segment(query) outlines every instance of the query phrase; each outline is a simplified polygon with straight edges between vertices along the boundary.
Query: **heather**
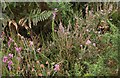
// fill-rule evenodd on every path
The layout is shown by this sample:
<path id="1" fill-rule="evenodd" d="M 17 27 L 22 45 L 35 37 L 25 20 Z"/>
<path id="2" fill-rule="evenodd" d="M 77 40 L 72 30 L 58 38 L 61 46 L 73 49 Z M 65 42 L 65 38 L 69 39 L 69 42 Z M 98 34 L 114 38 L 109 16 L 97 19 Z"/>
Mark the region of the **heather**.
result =
<path id="1" fill-rule="evenodd" d="M 119 28 L 120 22 L 119 7 L 117 2 L 41 2 L 29 2 L 25 3 L 15 2 L 2 2 L 2 15 L 3 15 L 1 19 L 3 28 L 1 35 L 1 50 L 0 50 L 2 66 L 2 75 L 5 76 L 9 75 L 10 76 L 78 76 L 82 77 L 91 76 L 118 76 L 119 66 L 119 52 L 118 54 L 119 48 Z"/>

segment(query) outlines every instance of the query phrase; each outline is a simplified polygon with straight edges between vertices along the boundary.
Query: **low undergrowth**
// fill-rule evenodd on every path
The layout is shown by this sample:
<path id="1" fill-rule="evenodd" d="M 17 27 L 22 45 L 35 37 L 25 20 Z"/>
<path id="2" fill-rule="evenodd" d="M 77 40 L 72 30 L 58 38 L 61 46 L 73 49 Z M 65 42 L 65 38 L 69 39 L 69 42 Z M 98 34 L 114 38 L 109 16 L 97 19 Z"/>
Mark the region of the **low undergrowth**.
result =
<path id="1" fill-rule="evenodd" d="M 118 75 L 118 66 L 119 62 L 118 57 L 118 36 L 119 36 L 118 32 L 118 28 L 111 22 L 109 18 L 107 18 L 108 15 L 105 9 L 102 11 L 98 11 L 94 13 L 90 13 L 93 11 L 89 11 L 89 13 L 86 17 L 86 19 L 82 18 L 78 14 L 74 14 L 73 17 L 74 23 L 71 19 L 67 22 L 68 26 L 64 25 L 62 21 L 59 21 L 58 30 L 55 30 L 53 25 L 52 35 L 50 35 L 52 39 L 49 39 L 49 37 L 45 39 L 41 36 L 43 35 L 37 36 L 32 36 L 32 39 L 25 38 L 22 36 L 18 36 L 14 38 L 14 36 L 6 37 L 4 32 L 2 32 L 2 36 L 1 34 L 2 40 L 1 48 L 0 52 L 2 52 L 2 75 L 4 76 L 8 75 L 13 76 L 61 76 L 82 76 L 80 77 L 87 76 L 114 76 Z M 109 27 L 109 31 L 104 29 L 102 30 L 98 28 L 98 24 L 104 27 Z M 53 24 L 55 19 L 53 19 L 52 26 Z"/>

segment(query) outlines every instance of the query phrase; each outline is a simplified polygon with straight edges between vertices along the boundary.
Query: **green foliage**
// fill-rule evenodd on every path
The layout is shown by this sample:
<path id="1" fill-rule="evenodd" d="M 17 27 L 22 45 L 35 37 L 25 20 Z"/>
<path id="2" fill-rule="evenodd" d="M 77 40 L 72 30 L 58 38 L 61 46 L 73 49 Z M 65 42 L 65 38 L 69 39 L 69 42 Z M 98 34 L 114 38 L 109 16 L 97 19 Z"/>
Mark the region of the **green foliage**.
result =
<path id="1" fill-rule="evenodd" d="M 54 9 L 57 8 L 58 10 L 57 14 L 58 12 L 57 17 L 58 21 L 57 19 L 56 22 L 62 21 L 65 25 L 67 25 L 69 20 L 72 20 L 73 16 L 71 15 L 75 14 L 73 12 L 72 5 L 68 2 L 57 2 L 49 3 L 48 1 L 47 5 L 48 4 L 50 8 Z"/>
<path id="2" fill-rule="evenodd" d="M 119 28 L 120 20 L 119 10 L 118 9 L 116 10 L 111 14 L 110 19 L 112 20 L 110 20 L 115 26 Z"/>
<path id="3" fill-rule="evenodd" d="M 81 76 L 80 66 L 76 63 L 75 64 L 74 68 L 75 72 L 75 76 Z"/>
<path id="4" fill-rule="evenodd" d="M 24 3 L 15 3 L 17 2 L 10 3 L 4 2 L 2 6 L 3 12 L 6 12 L 2 14 L 6 17 L 3 18 L 7 18 L 5 20 L 9 18 L 10 19 L 16 19 L 17 23 L 21 18 L 27 18 L 24 20 L 29 20 L 29 25 L 30 25 L 32 20 L 33 24 L 34 25 L 38 25 L 36 24 L 40 21 L 44 21 L 48 19 L 49 19 L 50 15 L 51 17 L 52 11 L 48 11 L 46 10 L 42 12 L 41 13 L 41 8 L 40 8 L 38 3 L 37 2 L 31 3 L 32 2 Z M 19 12 L 16 12 L 17 11 Z"/>
<path id="5" fill-rule="evenodd" d="M 118 33 L 118 28 L 114 25 L 108 20 L 107 21 L 110 26 L 111 30 L 115 36 L 116 33 L 117 35 Z"/>
<path id="6" fill-rule="evenodd" d="M 46 39 L 42 37 L 37 35 L 37 36 L 30 35 L 32 39 L 21 37 L 23 36 L 17 36 L 17 37 L 16 41 L 11 35 L 11 39 L 6 39 L 6 35 L 2 33 L 2 44 L 1 48 L 0 53 L 4 53 L 2 55 L 2 61 L 3 59 L 2 66 L 2 74 L 5 75 L 10 75 L 17 76 L 15 75 L 43 76 L 78 76 L 82 77 L 91 76 L 106 76 L 117 75 L 118 69 L 119 60 L 116 58 L 120 57 L 118 55 L 118 43 L 119 31 L 116 25 L 110 21 L 108 19 L 109 15 L 108 13 L 112 11 L 107 11 L 106 8 L 101 11 L 95 11 L 97 7 L 93 7 L 94 10 L 90 9 L 88 12 L 91 14 L 86 14 L 86 19 L 83 19 L 79 13 L 80 12 L 77 12 L 73 13 L 73 9 L 71 4 L 70 2 L 64 3 L 65 2 L 61 2 L 59 3 L 47 3 L 49 8 L 53 9 L 57 8 L 58 10 L 56 17 L 56 19 L 52 19 L 51 23 L 52 29 L 52 36 L 53 40 L 52 41 L 48 35 L 47 39 Z M 35 2 L 37 3 L 21 3 L 23 4 L 17 3 L 4 3 L 3 9 L 4 13 L 3 12 L 4 16 L 9 17 L 9 19 L 14 19 L 18 22 L 21 18 L 25 18 L 25 22 L 27 19 L 29 22 L 29 27 L 32 21 L 35 26 L 40 21 L 42 22 L 48 19 L 51 19 L 51 14 L 52 16 L 53 11 L 47 10 L 41 11 L 41 9 L 39 9 L 39 3 Z M 107 21 L 105 25 L 108 25 L 110 28 L 110 30 L 103 30 L 107 32 L 103 33 L 99 33 L 97 29 L 98 23 L 102 20 Z M 11 71 L 8 66 L 10 61 L 14 63 L 10 65 L 11 67 Z M 7 62 L 3 61 L 6 55 L 8 57 Z M 59 23 L 58 27 L 55 26 L 55 22 Z M 10 57 L 10 53 L 14 55 L 11 59 Z M 93 6 L 93 4 L 89 4 L 87 5 Z M 99 4 L 96 4 L 96 6 L 99 6 Z M 8 18 L 3 17 L 3 18 L 8 19 Z M 17 11 L 19 12 L 14 12 Z"/>
<path id="7" fill-rule="evenodd" d="M 47 19 L 51 16 L 52 12 L 53 11 L 43 11 L 42 13 L 40 9 L 36 9 L 32 11 L 31 12 L 29 18 L 32 20 L 33 24 L 34 25 L 38 25 L 36 24 L 40 21 L 43 21 Z"/>

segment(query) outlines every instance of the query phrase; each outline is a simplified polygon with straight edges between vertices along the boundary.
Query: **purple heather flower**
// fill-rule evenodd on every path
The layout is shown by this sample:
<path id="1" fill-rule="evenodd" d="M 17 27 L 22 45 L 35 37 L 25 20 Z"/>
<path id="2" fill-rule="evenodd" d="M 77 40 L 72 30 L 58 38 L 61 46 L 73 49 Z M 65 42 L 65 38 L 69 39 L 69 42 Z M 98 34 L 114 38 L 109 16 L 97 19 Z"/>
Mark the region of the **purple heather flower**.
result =
<path id="1" fill-rule="evenodd" d="M 8 61 L 8 69 L 11 70 L 11 65 L 14 63 L 11 61 L 12 60 Z"/>
<path id="2" fill-rule="evenodd" d="M 86 43 L 87 45 L 91 44 L 91 41 L 89 40 L 88 39 Z"/>
<path id="3" fill-rule="evenodd" d="M 3 62 L 6 63 L 8 59 L 8 57 L 6 56 L 3 57 Z"/>
<path id="4" fill-rule="evenodd" d="M 8 44 L 9 48 L 10 47 L 11 41 L 9 39 Z"/>
<path id="5" fill-rule="evenodd" d="M 10 47 L 11 42 L 13 42 L 13 39 L 9 37 L 8 46 Z"/>
<path id="6" fill-rule="evenodd" d="M 9 53 L 8 57 L 9 56 L 11 58 L 13 58 L 13 54 Z"/>
<path id="7" fill-rule="evenodd" d="M 20 47 L 15 47 L 16 50 L 19 54 L 22 49 L 21 47 Z"/>
<path id="8" fill-rule="evenodd" d="M 12 60 L 8 61 L 8 65 L 12 65 L 14 63 L 11 61 Z"/>
<path id="9" fill-rule="evenodd" d="M 10 36 L 9 39 L 10 41 L 14 41 L 13 40 Z"/>
<path id="10" fill-rule="evenodd" d="M 59 64 L 55 64 L 54 70 L 57 71 L 61 70 L 60 69 L 60 68 Z"/>
<path id="11" fill-rule="evenodd" d="M 11 65 L 8 65 L 8 69 L 11 70 Z"/>

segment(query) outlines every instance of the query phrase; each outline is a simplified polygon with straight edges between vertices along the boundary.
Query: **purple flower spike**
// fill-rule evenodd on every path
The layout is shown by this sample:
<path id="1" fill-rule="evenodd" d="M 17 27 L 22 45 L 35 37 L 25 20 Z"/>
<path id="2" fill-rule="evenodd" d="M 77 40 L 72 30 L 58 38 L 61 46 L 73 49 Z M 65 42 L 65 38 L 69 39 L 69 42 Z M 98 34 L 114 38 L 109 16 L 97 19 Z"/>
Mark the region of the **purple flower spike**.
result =
<path id="1" fill-rule="evenodd" d="M 11 61 L 12 60 L 8 61 L 8 65 L 12 65 L 14 63 Z"/>
<path id="2" fill-rule="evenodd" d="M 14 63 L 11 61 L 12 60 L 8 61 L 8 69 L 11 70 L 11 65 Z"/>
<path id="3" fill-rule="evenodd" d="M 8 69 L 11 70 L 11 66 L 9 65 L 8 64 Z"/>

